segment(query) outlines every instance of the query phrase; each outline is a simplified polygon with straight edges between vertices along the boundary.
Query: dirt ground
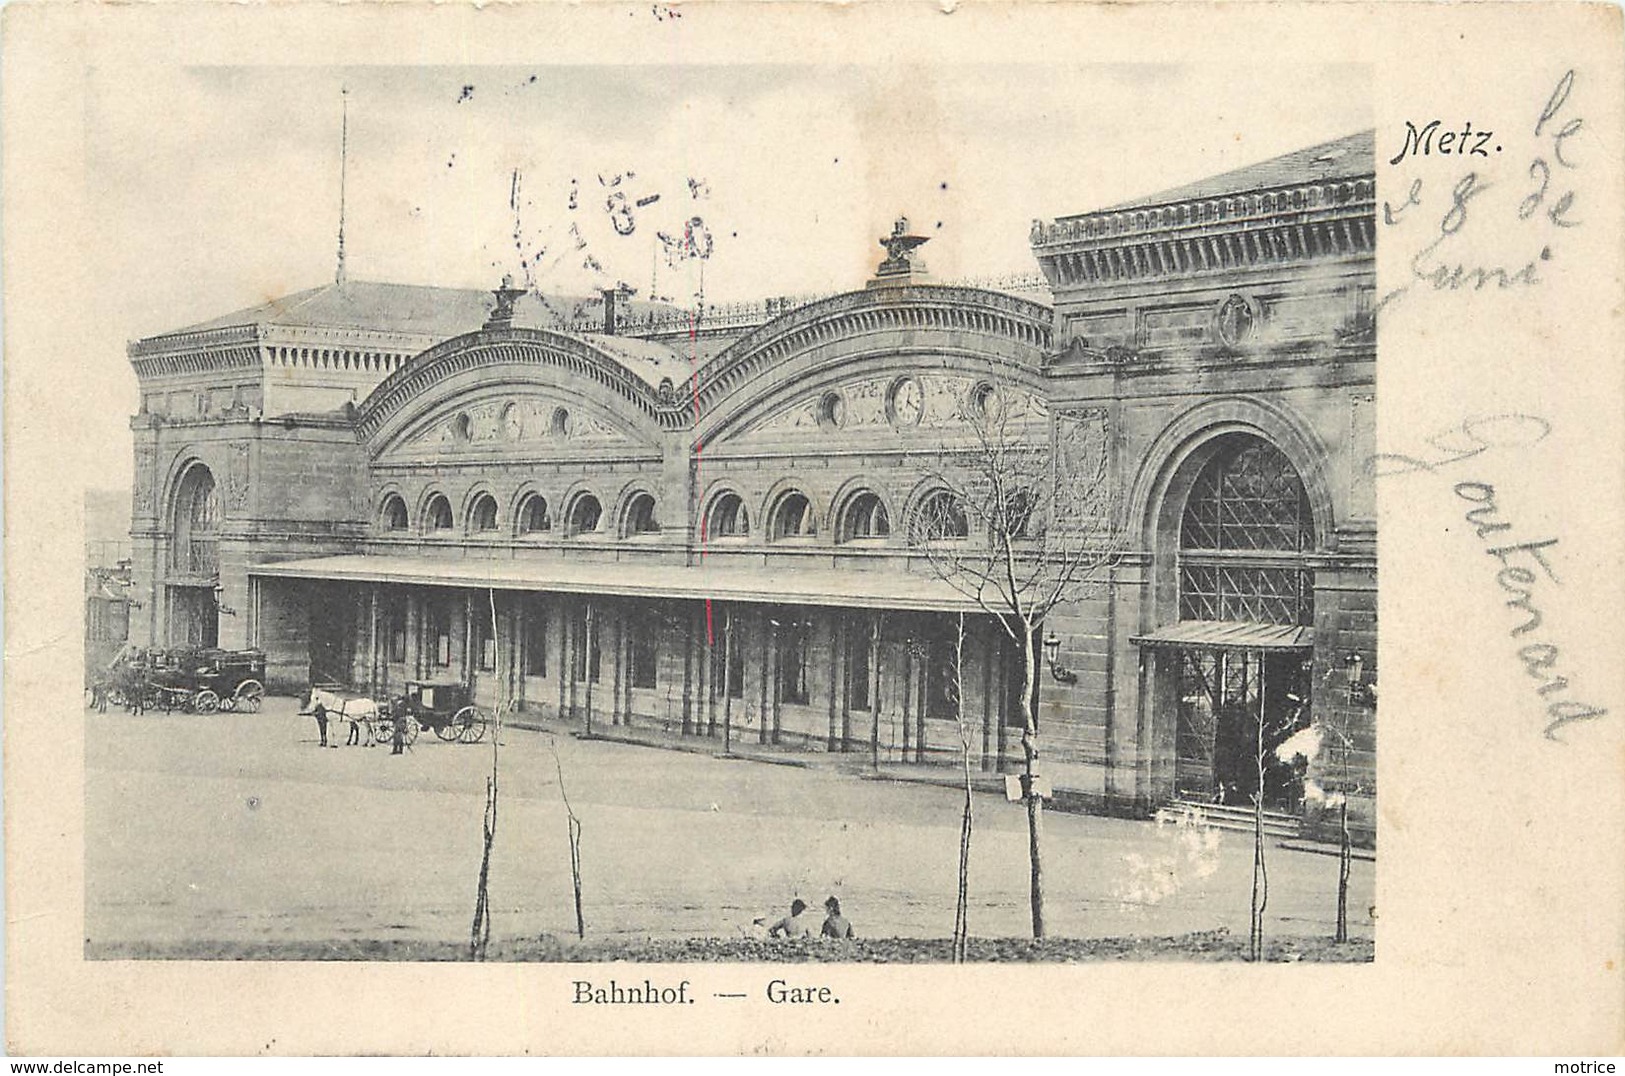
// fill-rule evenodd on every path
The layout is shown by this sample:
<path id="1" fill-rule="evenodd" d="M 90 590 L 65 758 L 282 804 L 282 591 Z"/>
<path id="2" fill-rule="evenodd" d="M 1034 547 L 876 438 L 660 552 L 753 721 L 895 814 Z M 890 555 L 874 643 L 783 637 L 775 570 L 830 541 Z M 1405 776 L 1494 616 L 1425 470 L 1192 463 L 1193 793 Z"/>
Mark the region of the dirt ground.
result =
<path id="1" fill-rule="evenodd" d="M 481 849 L 481 819 L 491 748 L 442 743 L 428 734 L 400 758 L 383 747 L 320 748 L 313 720 L 296 716 L 292 700 L 272 699 L 261 715 L 86 715 L 86 938 L 89 957 L 242 957 L 276 959 L 448 959 L 466 947 Z M 932 960 L 952 930 L 960 803 L 955 790 L 510 729 L 501 752 L 501 806 L 491 872 L 493 956 L 505 959 L 761 959 L 758 918 L 781 915 L 795 896 L 815 906 L 836 894 L 864 942 L 851 950 L 769 955 L 775 959 Z M 1040 953 L 1021 940 L 1028 932 L 1025 812 L 1000 798 L 978 795 L 971 875 L 971 932 L 979 942 L 978 959 L 1228 958 L 1246 947 L 1252 837 L 1197 828 L 1046 812 L 1045 854 L 1051 946 Z M 1327 948 L 1335 914 L 1336 858 L 1271 848 L 1267 926 L 1277 959 L 1371 959 L 1374 864 L 1356 861 L 1351 884 L 1351 946 Z M 582 827 L 582 866 L 587 945 L 577 942 L 559 771 Z"/>

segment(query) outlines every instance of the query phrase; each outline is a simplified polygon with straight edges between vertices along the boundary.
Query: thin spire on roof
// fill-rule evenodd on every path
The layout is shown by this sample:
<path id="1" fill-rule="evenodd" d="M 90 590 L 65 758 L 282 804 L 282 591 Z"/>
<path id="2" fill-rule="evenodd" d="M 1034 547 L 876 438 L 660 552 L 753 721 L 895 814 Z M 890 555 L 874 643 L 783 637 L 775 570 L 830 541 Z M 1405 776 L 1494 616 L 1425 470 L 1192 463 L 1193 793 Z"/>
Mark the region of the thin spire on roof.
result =
<path id="1" fill-rule="evenodd" d="M 341 286 L 346 283 L 345 248 L 345 216 L 347 160 L 347 107 L 348 91 L 346 86 L 341 88 L 342 111 L 341 144 L 341 190 L 335 283 Z"/>

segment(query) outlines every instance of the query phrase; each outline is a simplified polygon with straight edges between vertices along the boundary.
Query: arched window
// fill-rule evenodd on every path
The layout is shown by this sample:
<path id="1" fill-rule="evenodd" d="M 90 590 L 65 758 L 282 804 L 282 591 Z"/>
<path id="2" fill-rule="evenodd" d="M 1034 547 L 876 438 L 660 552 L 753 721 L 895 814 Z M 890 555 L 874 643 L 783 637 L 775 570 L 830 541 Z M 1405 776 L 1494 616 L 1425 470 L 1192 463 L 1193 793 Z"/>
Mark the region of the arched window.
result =
<path id="1" fill-rule="evenodd" d="M 1304 484 L 1288 459 L 1271 444 L 1249 434 L 1231 434 L 1222 438 L 1194 482 L 1183 513 L 1180 541 L 1180 617 L 1187 620 L 1246 621 L 1309 627 L 1313 622 L 1312 574 L 1303 561 L 1314 549 L 1313 518 Z"/>
<path id="2" fill-rule="evenodd" d="M 884 504 L 876 493 L 867 490 L 859 493 L 851 499 L 843 516 L 840 534 L 840 541 L 887 538 L 890 533 L 889 516 Z"/>
<path id="3" fill-rule="evenodd" d="M 926 496 L 919 507 L 914 524 L 914 532 L 921 539 L 928 541 L 945 541 L 967 538 L 969 531 L 968 522 L 963 504 L 960 499 L 948 490 L 936 490 Z"/>
<path id="4" fill-rule="evenodd" d="M 383 529 L 394 532 L 405 531 L 409 525 L 409 515 L 404 499 L 398 494 L 391 494 L 385 498 L 380 517 Z"/>
<path id="5" fill-rule="evenodd" d="M 551 521 L 546 500 L 539 494 L 533 493 L 525 497 L 518 510 L 518 526 L 520 534 L 537 534 L 549 531 L 551 527 Z"/>
<path id="6" fill-rule="evenodd" d="M 193 536 L 209 535 L 217 531 L 220 513 L 217 487 L 208 468 L 200 465 L 190 470 L 183 482 L 179 505 L 181 518 Z"/>
<path id="7" fill-rule="evenodd" d="M 177 491 L 174 509 L 172 563 L 180 571 L 196 575 L 213 575 L 218 573 L 218 533 L 220 509 L 216 483 L 208 467 L 198 463 L 186 472 Z"/>
<path id="8" fill-rule="evenodd" d="M 497 519 L 498 507 L 495 498 L 487 492 L 478 496 L 471 506 L 469 518 L 469 531 L 474 532 L 491 532 L 496 530 L 498 523 Z"/>
<path id="9" fill-rule="evenodd" d="M 630 537 L 658 533 L 661 528 L 656 515 L 656 503 L 654 497 L 646 492 L 639 492 L 630 499 L 626 511 L 623 536 Z"/>
<path id="10" fill-rule="evenodd" d="M 712 507 L 705 536 L 716 539 L 737 538 L 747 537 L 749 531 L 748 514 L 741 497 L 737 493 L 727 492 L 718 497 Z"/>
<path id="11" fill-rule="evenodd" d="M 449 500 L 444 494 L 436 493 L 431 497 L 426 506 L 425 513 L 425 526 L 427 530 L 436 532 L 452 530 L 454 526 L 452 510 Z"/>
<path id="12" fill-rule="evenodd" d="M 770 529 L 771 538 L 778 539 L 813 537 L 816 533 L 816 524 L 811 503 L 805 495 L 796 490 L 783 496 L 779 501 L 773 513 Z"/>
<path id="13" fill-rule="evenodd" d="M 602 514 L 602 506 L 598 499 L 590 493 L 582 493 L 572 502 L 568 517 L 567 533 L 569 537 L 595 532 L 598 528 Z"/>

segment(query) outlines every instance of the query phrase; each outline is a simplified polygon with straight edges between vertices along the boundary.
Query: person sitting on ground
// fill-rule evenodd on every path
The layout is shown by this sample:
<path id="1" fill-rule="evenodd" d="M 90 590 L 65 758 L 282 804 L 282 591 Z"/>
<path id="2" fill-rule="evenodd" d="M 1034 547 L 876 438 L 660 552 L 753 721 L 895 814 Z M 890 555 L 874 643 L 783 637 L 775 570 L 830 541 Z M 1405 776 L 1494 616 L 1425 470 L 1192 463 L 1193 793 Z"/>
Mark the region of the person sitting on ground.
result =
<path id="1" fill-rule="evenodd" d="M 768 928 L 768 937 L 803 938 L 812 937 L 813 933 L 810 923 L 803 917 L 808 907 L 805 902 L 798 898 L 792 902 L 789 915 L 777 921 Z"/>
<path id="2" fill-rule="evenodd" d="M 825 901 L 826 918 L 822 926 L 821 935 L 826 938 L 845 940 L 853 939 L 855 935 L 851 923 L 842 916 L 839 899 L 832 895 Z"/>

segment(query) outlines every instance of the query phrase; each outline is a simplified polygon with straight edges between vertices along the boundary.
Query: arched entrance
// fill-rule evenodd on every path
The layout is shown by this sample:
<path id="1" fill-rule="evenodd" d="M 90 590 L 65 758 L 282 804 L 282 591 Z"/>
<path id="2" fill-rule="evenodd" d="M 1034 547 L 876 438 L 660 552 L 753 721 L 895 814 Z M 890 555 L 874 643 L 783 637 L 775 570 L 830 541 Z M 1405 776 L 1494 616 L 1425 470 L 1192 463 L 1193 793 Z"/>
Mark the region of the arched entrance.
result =
<path id="1" fill-rule="evenodd" d="M 172 508 L 170 558 L 167 586 L 168 636 L 171 646 L 213 647 L 218 645 L 219 604 L 216 589 L 219 579 L 219 539 L 220 505 L 215 479 L 207 466 L 197 462 L 187 469 L 177 486 Z"/>
<path id="2" fill-rule="evenodd" d="M 1177 606 L 1177 619 L 1141 641 L 1157 650 L 1158 699 L 1175 710 L 1173 793 L 1183 800 L 1249 805 L 1259 784 L 1259 759 L 1263 754 L 1265 803 L 1273 807 L 1294 808 L 1301 795 L 1301 774 L 1274 758 L 1274 748 L 1308 722 L 1314 598 L 1312 557 L 1315 547 L 1314 514 L 1303 481 L 1288 457 L 1263 437 L 1238 430 L 1213 437 L 1191 454 L 1170 487 L 1158 537 L 1160 563 L 1174 570 L 1163 600 Z"/>

